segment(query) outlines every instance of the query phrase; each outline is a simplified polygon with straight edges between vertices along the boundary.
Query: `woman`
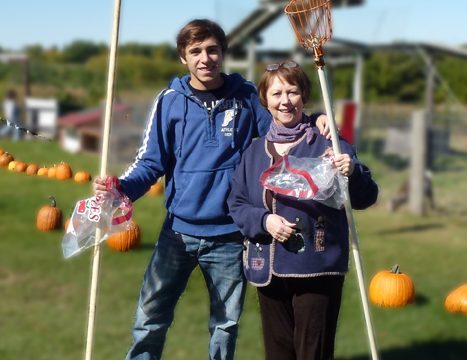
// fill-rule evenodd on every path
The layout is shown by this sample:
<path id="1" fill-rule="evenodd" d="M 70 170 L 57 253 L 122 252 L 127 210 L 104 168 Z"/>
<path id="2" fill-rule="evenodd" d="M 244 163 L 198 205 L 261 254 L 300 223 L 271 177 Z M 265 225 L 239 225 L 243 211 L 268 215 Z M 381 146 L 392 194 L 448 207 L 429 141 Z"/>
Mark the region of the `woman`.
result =
<path id="1" fill-rule="evenodd" d="M 345 210 L 329 207 L 312 200 L 300 200 L 271 192 L 262 187 L 259 180 L 264 171 L 286 154 L 301 158 L 317 158 L 323 155 L 330 156 L 342 175 L 347 176 L 352 208 L 364 209 L 375 203 L 379 191 L 368 168 L 359 161 L 352 146 L 344 140 L 340 140 L 341 154 L 332 154 L 331 143 L 312 126 L 314 120 L 302 112 L 310 94 L 310 81 L 300 66 L 291 60 L 268 66 L 258 85 L 258 90 L 261 102 L 270 112 L 273 118 L 270 129 L 266 136 L 252 143 L 245 152 L 234 176 L 228 202 L 230 213 L 246 238 L 243 262 L 245 274 L 250 283 L 257 287 L 261 314 L 266 360 L 311 359 L 333 359 L 334 341 L 345 273 L 348 269 L 348 256 L 349 250 L 348 227 Z"/>

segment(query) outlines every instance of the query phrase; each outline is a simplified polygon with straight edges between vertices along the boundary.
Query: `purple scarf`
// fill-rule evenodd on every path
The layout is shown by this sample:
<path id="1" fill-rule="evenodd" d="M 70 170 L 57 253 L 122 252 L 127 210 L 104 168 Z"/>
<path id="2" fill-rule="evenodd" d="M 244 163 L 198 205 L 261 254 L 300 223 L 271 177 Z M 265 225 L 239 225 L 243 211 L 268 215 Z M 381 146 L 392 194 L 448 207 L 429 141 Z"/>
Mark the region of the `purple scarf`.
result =
<path id="1" fill-rule="evenodd" d="M 315 134 L 312 129 L 313 126 L 310 121 L 311 119 L 304 115 L 303 114 L 302 120 L 298 124 L 291 128 L 276 124 L 274 120 L 271 123 L 270 128 L 266 136 L 266 140 L 277 143 L 284 143 L 293 142 L 299 139 L 306 133 L 306 139 L 307 143 L 311 143 L 313 141 Z"/>

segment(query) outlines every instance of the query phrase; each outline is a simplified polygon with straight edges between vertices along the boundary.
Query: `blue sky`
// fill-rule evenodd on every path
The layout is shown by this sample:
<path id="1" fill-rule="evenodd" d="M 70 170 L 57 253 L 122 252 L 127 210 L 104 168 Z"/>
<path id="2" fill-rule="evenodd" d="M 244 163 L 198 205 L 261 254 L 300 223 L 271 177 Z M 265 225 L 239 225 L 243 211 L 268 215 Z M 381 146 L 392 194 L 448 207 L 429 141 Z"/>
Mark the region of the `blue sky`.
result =
<path id="1" fill-rule="evenodd" d="M 396 40 L 429 42 L 452 46 L 467 44 L 467 27 L 465 18 L 467 13 L 467 2 L 459 0 L 445 0 L 440 3 L 433 0 L 366 0 L 364 6 L 333 9 L 334 37 L 370 43 L 386 43 Z M 80 0 L 76 1 L 56 0 L 0 0 L 0 47 L 19 51 L 24 45 L 40 44 L 46 47 L 53 46 L 62 46 L 78 39 L 106 42 L 110 41 L 114 0 Z M 120 35 L 120 42 L 135 41 L 145 43 L 173 42 L 178 29 L 192 18 L 203 17 L 213 19 L 223 26 L 227 33 L 259 4 L 258 0 L 122 0 Z M 263 48 L 285 48 L 293 45 L 294 36 L 287 20 L 285 15 L 263 33 Z"/>

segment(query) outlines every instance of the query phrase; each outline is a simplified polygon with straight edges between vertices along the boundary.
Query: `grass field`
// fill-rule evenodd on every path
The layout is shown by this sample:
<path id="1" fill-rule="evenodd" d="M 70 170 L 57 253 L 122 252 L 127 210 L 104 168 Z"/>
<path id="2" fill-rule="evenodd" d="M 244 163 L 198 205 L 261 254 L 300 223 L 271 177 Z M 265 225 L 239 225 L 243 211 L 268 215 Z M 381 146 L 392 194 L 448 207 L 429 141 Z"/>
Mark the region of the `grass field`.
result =
<path id="1" fill-rule="evenodd" d="M 397 264 L 414 279 L 417 295 L 415 303 L 405 308 L 388 310 L 371 306 L 379 350 L 383 360 L 458 360 L 467 358 L 467 316 L 446 313 L 443 307 L 444 298 L 451 289 L 467 281 L 466 257 L 467 253 L 467 229 L 465 200 L 467 164 L 465 154 L 459 153 L 450 158 L 448 168 L 434 174 L 435 192 L 439 210 L 430 212 L 426 217 L 414 217 L 404 208 L 394 214 L 387 211 L 386 201 L 407 175 L 405 170 L 397 170 L 370 154 L 360 155 L 372 169 L 381 189 L 380 202 L 369 210 L 355 213 L 367 283 L 376 271 Z M 44 234 L 35 229 L 35 215 L 40 206 L 47 203 L 48 196 L 52 194 L 67 217 L 76 201 L 91 196 L 90 185 L 24 175 L 0 167 L 0 359 L 75 360 L 83 358 L 87 317 L 91 262 L 91 250 L 65 261 L 61 253 L 62 230 Z M 135 204 L 135 219 L 142 227 L 143 243 L 139 249 L 126 253 L 116 253 L 103 244 L 98 296 L 94 351 L 94 360 L 122 359 L 131 341 L 130 334 L 137 297 L 143 274 L 164 216 L 163 198 L 145 196 Z M 207 359 L 207 330 L 208 300 L 201 274 L 195 271 L 178 306 L 174 325 L 169 332 L 165 354 L 166 360 Z M 342 360 L 361 360 L 369 358 L 367 340 L 352 259 L 351 270 L 346 281 L 336 343 L 336 358 Z M 96 175 L 99 160 L 95 155 L 74 155 L 62 152 L 55 143 L 36 141 L 13 143 L 0 140 L 0 147 L 12 153 L 18 159 L 47 166 L 65 160 L 75 169 L 85 169 Z M 262 344 L 255 288 L 249 287 L 238 340 L 237 359 L 244 360 L 262 359 Z M 110 172 L 121 170 L 117 166 L 109 166 Z"/>

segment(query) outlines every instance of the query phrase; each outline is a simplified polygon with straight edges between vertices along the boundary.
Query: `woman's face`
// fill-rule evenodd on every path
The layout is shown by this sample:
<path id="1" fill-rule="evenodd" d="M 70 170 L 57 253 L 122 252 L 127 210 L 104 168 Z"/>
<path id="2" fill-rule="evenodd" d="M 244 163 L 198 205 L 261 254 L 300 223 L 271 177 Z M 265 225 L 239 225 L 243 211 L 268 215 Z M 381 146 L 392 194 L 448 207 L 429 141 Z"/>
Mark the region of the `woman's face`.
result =
<path id="1" fill-rule="evenodd" d="M 271 113 L 276 124 L 286 127 L 293 127 L 300 122 L 302 117 L 304 104 L 303 103 L 300 88 L 296 85 L 290 84 L 278 76 L 273 78 L 273 79 L 266 93 L 266 97 L 269 111 Z"/>

